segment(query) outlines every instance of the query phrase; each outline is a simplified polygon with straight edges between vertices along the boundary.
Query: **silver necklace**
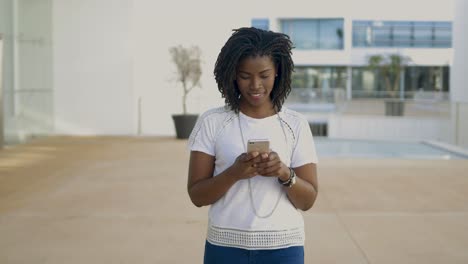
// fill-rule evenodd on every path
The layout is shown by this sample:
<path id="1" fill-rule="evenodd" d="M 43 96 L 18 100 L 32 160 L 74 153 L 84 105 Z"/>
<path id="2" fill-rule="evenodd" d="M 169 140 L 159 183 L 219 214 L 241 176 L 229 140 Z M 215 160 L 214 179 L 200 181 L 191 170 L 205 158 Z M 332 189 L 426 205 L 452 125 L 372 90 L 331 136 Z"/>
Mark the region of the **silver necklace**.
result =
<path id="1" fill-rule="evenodd" d="M 283 193 L 281 189 L 276 202 L 273 208 L 268 214 L 264 215 L 260 215 L 257 210 L 254 203 L 253 194 L 251 184 L 251 180 L 249 177 L 248 181 L 248 185 L 250 201 L 255 215 L 259 218 L 269 218 L 275 211 L 282 197 Z M 286 144 L 287 159 L 289 160 L 289 151 L 287 137 L 283 123 L 281 118 L 277 112 L 276 115 L 278 117 L 278 121 L 279 121 L 285 138 Z M 238 112 L 237 116 L 238 116 L 239 127 L 242 140 L 242 143 L 244 147 L 244 152 L 247 152 L 247 149 L 245 139 L 243 133 L 242 127 L 241 124 L 240 115 Z"/>

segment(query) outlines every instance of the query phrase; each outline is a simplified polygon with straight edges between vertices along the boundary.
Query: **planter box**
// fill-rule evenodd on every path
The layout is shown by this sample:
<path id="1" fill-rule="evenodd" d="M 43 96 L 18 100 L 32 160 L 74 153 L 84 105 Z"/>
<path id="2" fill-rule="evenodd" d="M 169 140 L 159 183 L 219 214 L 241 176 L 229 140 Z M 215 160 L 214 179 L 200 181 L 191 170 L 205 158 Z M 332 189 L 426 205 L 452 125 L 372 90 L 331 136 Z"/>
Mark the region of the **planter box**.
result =
<path id="1" fill-rule="evenodd" d="M 176 132 L 176 137 L 179 139 L 185 139 L 189 138 L 190 134 L 194 127 L 198 118 L 198 115 L 172 115 L 172 117 L 174 121 Z"/>
<path id="2" fill-rule="evenodd" d="M 403 116 L 404 114 L 404 101 L 400 100 L 389 100 L 385 101 L 385 114 L 388 116 Z"/>

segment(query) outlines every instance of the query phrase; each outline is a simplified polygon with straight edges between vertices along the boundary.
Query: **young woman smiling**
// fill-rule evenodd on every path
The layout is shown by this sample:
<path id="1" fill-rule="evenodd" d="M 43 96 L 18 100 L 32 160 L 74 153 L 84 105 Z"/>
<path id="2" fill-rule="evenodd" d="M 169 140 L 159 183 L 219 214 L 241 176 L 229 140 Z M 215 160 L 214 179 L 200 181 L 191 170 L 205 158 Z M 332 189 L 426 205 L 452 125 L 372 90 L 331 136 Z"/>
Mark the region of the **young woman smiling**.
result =
<path id="1" fill-rule="evenodd" d="M 204 263 L 263 263 L 304 263 L 304 245 L 305 237 L 303 217 L 298 209 L 305 211 L 310 209 L 317 197 L 318 185 L 316 168 L 317 160 L 313 138 L 307 120 L 303 115 L 282 107 L 291 89 L 291 75 L 294 67 L 291 55 L 292 44 L 288 36 L 284 34 L 252 28 L 241 28 L 234 31 L 221 50 L 215 66 L 214 72 L 219 91 L 225 99 L 226 106 L 207 111 L 199 119 L 190 137 L 188 145 L 191 152 L 188 177 L 188 193 L 193 203 L 198 207 L 210 205 L 207 237 L 205 245 Z M 247 142 L 252 139 L 263 139 L 268 141 L 270 150 L 262 152 L 247 152 Z"/>

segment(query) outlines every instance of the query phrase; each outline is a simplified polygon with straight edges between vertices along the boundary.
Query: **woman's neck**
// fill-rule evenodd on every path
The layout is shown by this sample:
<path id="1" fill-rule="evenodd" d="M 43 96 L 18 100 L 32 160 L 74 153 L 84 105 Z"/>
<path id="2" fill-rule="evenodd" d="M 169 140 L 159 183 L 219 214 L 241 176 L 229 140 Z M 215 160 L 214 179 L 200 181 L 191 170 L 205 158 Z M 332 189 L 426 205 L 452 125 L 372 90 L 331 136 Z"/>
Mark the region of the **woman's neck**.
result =
<path id="1" fill-rule="evenodd" d="M 256 108 L 248 107 L 243 107 L 241 104 L 240 109 L 240 111 L 244 114 L 250 117 L 255 118 L 265 118 L 276 114 L 276 111 L 272 105 L 267 107 L 260 107 Z"/>

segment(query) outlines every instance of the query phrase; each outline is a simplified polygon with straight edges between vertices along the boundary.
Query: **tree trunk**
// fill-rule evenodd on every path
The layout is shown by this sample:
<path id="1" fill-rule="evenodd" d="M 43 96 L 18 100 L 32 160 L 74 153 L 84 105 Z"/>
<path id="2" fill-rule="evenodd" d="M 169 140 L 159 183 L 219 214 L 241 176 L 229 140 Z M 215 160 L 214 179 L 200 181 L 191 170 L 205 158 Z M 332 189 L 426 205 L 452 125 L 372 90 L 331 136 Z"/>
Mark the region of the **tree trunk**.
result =
<path id="1" fill-rule="evenodd" d="M 393 86 L 394 96 L 396 96 L 396 94 L 399 90 L 400 74 L 400 73 L 399 71 L 395 78 Z"/>
<path id="2" fill-rule="evenodd" d="M 182 101 L 183 107 L 183 114 L 186 115 L 187 113 L 187 108 L 186 104 L 187 92 L 186 84 L 184 81 L 183 84 L 184 93 L 182 98 L 183 102 Z"/>
<path id="3" fill-rule="evenodd" d="M 387 90 L 390 94 L 391 97 L 394 97 L 394 93 L 392 88 L 393 88 L 390 80 L 388 76 L 386 74 L 385 76 L 385 85 Z"/>
<path id="4" fill-rule="evenodd" d="M 184 94 L 183 97 L 182 101 L 183 99 L 183 114 L 186 115 L 187 114 L 187 110 L 186 107 L 187 109 L 186 104 L 186 94 Z"/>

